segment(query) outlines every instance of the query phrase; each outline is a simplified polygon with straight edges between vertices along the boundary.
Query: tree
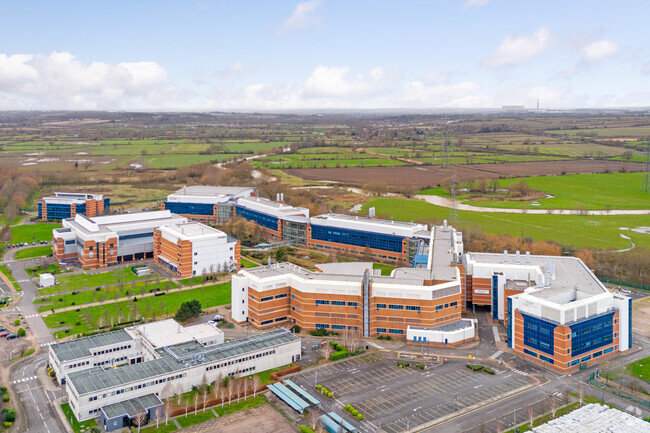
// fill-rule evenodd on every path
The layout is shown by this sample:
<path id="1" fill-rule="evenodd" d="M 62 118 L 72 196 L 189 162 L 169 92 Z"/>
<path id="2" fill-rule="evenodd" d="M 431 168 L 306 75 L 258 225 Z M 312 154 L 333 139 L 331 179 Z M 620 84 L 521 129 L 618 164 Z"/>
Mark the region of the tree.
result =
<path id="1" fill-rule="evenodd" d="M 138 433 L 140 432 L 141 427 L 146 421 L 147 416 L 147 412 L 143 408 L 139 408 L 136 412 L 136 413 L 133 419 L 132 418 L 132 423 L 137 426 L 137 429 Z"/>
<path id="2" fill-rule="evenodd" d="M 195 300 L 183 302 L 177 311 L 175 315 L 175 320 L 181 322 L 185 322 L 191 318 L 200 316 L 202 313 L 201 305 L 199 301 Z"/>
<path id="3" fill-rule="evenodd" d="M 232 399 L 232 397 L 235 392 L 235 387 L 236 385 L 234 380 L 229 380 L 227 384 L 227 387 L 228 403 L 230 406 Z"/>
<path id="4" fill-rule="evenodd" d="M 526 181 L 523 179 L 513 184 L 509 188 L 509 192 L 511 196 L 518 197 L 525 197 L 530 194 L 532 190 Z"/>
<path id="5" fill-rule="evenodd" d="M 585 391 L 584 386 L 582 385 L 580 385 L 578 390 L 579 402 L 582 407 Z"/>
<path id="6" fill-rule="evenodd" d="M 24 337 L 26 334 L 26 332 L 24 328 L 19 328 L 17 332 L 17 335 L 20 337 Z"/>
<path id="7" fill-rule="evenodd" d="M 202 386 L 201 396 L 202 398 L 203 412 L 205 412 L 209 394 L 209 386 L 206 379 L 204 373 L 204 376 Z"/>
<path id="8" fill-rule="evenodd" d="M 557 411 L 558 407 L 556 399 L 551 395 L 550 397 L 549 395 L 549 402 L 548 400 L 549 406 L 549 408 L 552 414 L 552 417 L 555 418 L 555 415 Z"/>
<path id="9" fill-rule="evenodd" d="M 281 246 L 276 250 L 275 255 L 275 259 L 277 263 L 286 262 L 288 259 L 288 255 L 287 250 L 285 247 Z"/>
<path id="10" fill-rule="evenodd" d="M 199 392 L 197 391 L 198 392 L 194 392 L 193 400 L 194 402 L 194 415 L 198 414 L 197 413 L 199 397 Z"/>
<path id="11" fill-rule="evenodd" d="M 533 407 L 529 407 L 528 412 L 530 428 L 532 428 L 535 417 L 535 411 Z"/>
<path id="12" fill-rule="evenodd" d="M 325 344 L 321 349 L 326 360 L 329 360 L 329 358 L 333 350 L 332 346 L 329 344 Z"/>
<path id="13" fill-rule="evenodd" d="M 253 395 L 254 399 L 255 398 L 257 389 L 261 386 L 261 380 L 258 375 L 254 375 L 252 379 Z"/>

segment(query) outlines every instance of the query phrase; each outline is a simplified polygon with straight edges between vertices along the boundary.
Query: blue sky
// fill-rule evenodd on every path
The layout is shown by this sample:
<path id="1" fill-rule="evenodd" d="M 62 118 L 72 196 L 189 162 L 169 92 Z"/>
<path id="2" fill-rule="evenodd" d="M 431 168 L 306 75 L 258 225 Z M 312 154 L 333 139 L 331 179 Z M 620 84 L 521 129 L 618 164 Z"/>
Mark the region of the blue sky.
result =
<path id="1" fill-rule="evenodd" d="M 542 107 L 556 108 L 650 106 L 650 37 L 646 29 L 650 1 L 551 1 L 504 0 L 354 1 L 323 0 L 293 1 L 106 1 L 4 1 L 2 7 L 3 24 L 0 28 L 0 109 L 218 110 L 352 108 L 475 108 L 521 105 L 534 107 L 538 98 Z"/>

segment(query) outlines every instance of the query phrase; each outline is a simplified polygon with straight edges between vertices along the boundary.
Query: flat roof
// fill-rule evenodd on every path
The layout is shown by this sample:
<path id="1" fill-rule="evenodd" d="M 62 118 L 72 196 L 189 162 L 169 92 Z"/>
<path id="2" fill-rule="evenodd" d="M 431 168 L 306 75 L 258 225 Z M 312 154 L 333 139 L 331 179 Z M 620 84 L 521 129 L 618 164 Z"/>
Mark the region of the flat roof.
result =
<path id="1" fill-rule="evenodd" d="M 197 185 L 193 185 L 191 186 L 186 186 L 174 192 L 174 194 L 181 195 L 215 196 L 226 195 L 235 195 L 247 192 L 249 190 L 255 191 L 255 187 L 235 186 L 219 186 Z"/>
<path id="2" fill-rule="evenodd" d="M 261 212 L 268 212 L 277 217 L 284 218 L 282 217 L 300 214 L 304 214 L 308 215 L 308 209 L 300 207 L 295 207 L 287 204 L 281 203 L 268 199 L 260 197 L 241 197 L 243 198 L 238 198 L 236 204 L 242 207 Z"/>
<path id="3" fill-rule="evenodd" d="M 143 336 L 155 349 L 166 346 L 183 343 L 193 339 L 192 335 L 187 332 L 184 327 L 174 320 L 174 319 L 167 319 L 126 328 L 126 331 L 135 338 L 137 336 Z"/>
<path id="4" fill-rule="evenodd" d="M 154 394 L 149 394 L 144 396 L 138 397 L 124 401 L 118 402 L 101 408 L 107 419 L 112 419 L 114 418 L 127 416 L 132 419 L 139 411 L 144 411 L 163 404 L 161 400 Z"/>
<path id="5" fill-rule="evenodd" d="M 509 253 L 508 262 L 505 262 L 504 254 L 484 253 L 467 253 L 477 264 L 485 263 L 492 264 L 500 264 L 506 270 L 515 269 L 519 266 L 534 266 L 540 268 L 544 274 L 549 274 L 554 268 L 554 275 L 549 280 L 549 287 L 540 287 L 538 291 L 530 292 L 530 295 L 538 298 L 552 300 L 553 297 L 575 290 L 584 298 L 598 295 L 609 292 L 581 260 L 575 257 L 557 256 L 530 255 L 528 264 L 525 255 L 520 255 L 520 263 L 516 263 L 516 256 Z M 537 286 L 536 279 L 533 275 L 530 286 Z M 518 281 L 526 281 L 525 278 Z M 507 279 L 510 281 L 515 279 Z"/>
<path id="6" fill-rule="evenodd" d="M 169 233 L 183 240 L 197 240 L 195 239 L 214 237 L 227 238 L 227 234 L 222 231 L 197 222 L 185 222 L 187 223 L 165 225 L 159 228 L 159 230 Z"/>
<path id="7" fill-rule="evenodd" d="M 191 341 L 163 348 L 157 349 L 156 352 L 160 357 L 152 360 L 116 368 L 104 369 L 97 367 L 68 374 L 68 382 L 73 385 L 80 395 L 91 393 L 129 384 L 148 380 L 153 377 L 168 374 L 195 366 L 233 357 L 254 351 L 299 341 L 299 337 L 284 329 L 237 340 L 232 340 L 225 343 L 206 348 L 195 341 Z"/>
<path id="8" fill-rule="evenodd" d="M 311 217 L 310 221 L 312 225 L 346 228 L 356 230 L 381 233 L 398 236 L 411 237 L 415 236 L 415 233 L 421 232 L 427 230 L 427 225 L 401 221 L 387 220 L 349 215 L 330 213 Z"/>
<path id="9" fill-rule="evenodd" d="M 473 325 L 472 321 L 468 319 L 461 319 L 456 321 L 434 327 L 429 327 L 413 326 L 409 325 L 408 328 L 416 330 L 435 331 L 450 332 L 469 328 L 474 326 Z"/>
<path id="10" fill-rule="evenodd" d="M 363 276 L 366 270 L 369 270 L 372 276 L 373 270 L 373 262 L 343 262 L 341 263 L 331 263 L 315 264 L 316 268 L 324 273 L 343 274 L 350 275 Z"/>
<path id="11" fill-rule="evenodd" d="M 54 344 L 50 346 L 60 362 L 66 362 L 77 359 L 91 356 L 91 349 L 92 349 L 134 340 L 125 330 L 119 330 L 117 331 L 103 333 L 77 339 Z"/>
<path id="12" fill-rule="evenodd" d="M 206 323 L 191 326 L 185 327 L 185 331 L 191 335 L 195 339 L 203 339 L 212 337 L 217 336 L 224 333 L 219 329 L 214 327 Z"/>
<path id="13" fill-rule="evenodd" d="M 184 223 L 187 219 L 178 215 L 174 214 L 167 210 L 162 211 L 142 212 L 127 214 L 107 215 L 92 217 L 90 218 L 78 213 L 75 218 L 65 219 L 65 223 L 79 232 L 89 235 L 101 233 L 111 233 L 117 230 L 128 230 L 132 228 L 138 229 L 138 225 L 145 223 L 154 223 L 159 226 L 165 224 Z"/>

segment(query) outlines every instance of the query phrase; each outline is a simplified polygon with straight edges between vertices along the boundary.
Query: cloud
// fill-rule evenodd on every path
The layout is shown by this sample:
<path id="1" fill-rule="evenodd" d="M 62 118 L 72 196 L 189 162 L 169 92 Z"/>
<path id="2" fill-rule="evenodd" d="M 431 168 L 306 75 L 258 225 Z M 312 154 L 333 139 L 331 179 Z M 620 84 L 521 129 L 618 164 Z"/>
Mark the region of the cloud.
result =
<path id="1" fill-rule="evenodd" d="M 486 5 L 491 0 L 466 0 L 462 7 L 465 9 L 469 9 L 475 7 L 481 7 Z"/>
<path id="2" fill-rule="evenodd" d="M 240 61 L 236 61 L 236 62 L 225 68 L 218 71 L 217 73 L 220 77 L 225 78 L 229 78 L 246 75 L 257 72 L 261 66 L 260 64 L 252 65 L 248 65 Z"/>
<path id="3" fill-rule="evenodd" d="M 561 88 L 557 88 L 551 87 L 544 85 L 539 85 L 532 88 L 529 93 L 528 96 L 530 99 L 539 100 L 542 106 L 547 106 L 549 103 L 557 101 L 561 98 L 568 93 L 569 89 L 567 87 Z"/>
<path id="4" fill-rule="evenodd" d="M 641 72 L 645 75 L 650 75 L 650 61 L 648 62 L 646 62 L 642 67 Z"/>
<path id="5" fill-rule="evenodd" d="M 301 2 L 297 4 L 292 14 L 285 22 L 278 32 L 281 34 L 286 34 L 294 32 L 301 29 L 306 28 L 318 21 L 318 17 L 315 17 L 315 12 L 322 2 L 319 0 L 310 0 L 305 2 Z"/>
<path id="6" fill-rule="evenodd" d="M 492 55 L 486 59 L 486 64 L 490 66 L 497 67 L 509 66 L 521 63 L 546 51 L 549 47 L 552 41 L 548 25 L 541 28 L 531 35 L 507 36 Z"/>
<path id="7" fill-rule="evenodd" d="M 307 97 L 345 97 L 363 95 L 369 95 L 381 93 L 389 87 L 399 78 L 397 74 L 393 74 L 380 67 L 373 68 L 367 76 L 361 75 L 349 76 L 349 66 L 331 67 L 319 65 L 308 79 L 304 82 L 304 95 Z"/>
<path id="8" fill-rule="evenodd" d="M 596 63 L 615 55 L 619 52 L 619 45 L 617 42 L 604 39 L 590 43 L 582 49 L 581 56 L 583 62 L 588 63 Z"/>
<path id="9" fill-rule="evenodd" d="M 110 64 L 102 62 L 82 63 L 73 54 L 65 52 L 53 52 L 49 55 L 33 54 L 0 55 L 0 95 L 5 100 L 19 100 L 25 105 L 43 109 L 104 109 L 145 107 L 172 100 L 181 96 L 185 92 L 167 83 L 167 71 L 156 62 L 129 62 Z"/>
<path id="10" fill-rule="evenodd" d="M 456 83 L 442 82 L 430 84 L 423 80 L 416 80 L 406 83 L 402 91 L 400 104 L 404 107 L 433 108 L 447 108 L 486 107 L 491 106 L 491 102 L 489 98 L 477 92 L 482 88 L 477 82 L 471 81 L 464 81 Z"/>

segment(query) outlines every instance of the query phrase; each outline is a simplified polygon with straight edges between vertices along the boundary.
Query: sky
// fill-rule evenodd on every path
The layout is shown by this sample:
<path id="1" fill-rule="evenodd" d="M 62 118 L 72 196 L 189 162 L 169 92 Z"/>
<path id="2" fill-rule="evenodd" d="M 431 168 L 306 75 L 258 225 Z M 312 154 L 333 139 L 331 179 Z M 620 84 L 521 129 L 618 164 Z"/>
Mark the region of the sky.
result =
<path id="1" fill-rule="evenodd" d="M 487 108 L 515 105 L 555 109 L 573 108 L 650 107 L 650 34 L 647 30 L 650 4 L 647 0 L 409 0 L 360 0 L 120 1 L 22 1 L 0 0 L 3 21 L 0 30 L 0 110 L 208 110 L 429 109 Z"/>

